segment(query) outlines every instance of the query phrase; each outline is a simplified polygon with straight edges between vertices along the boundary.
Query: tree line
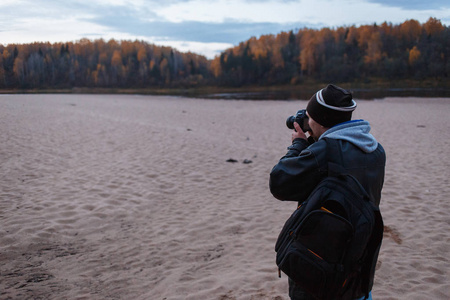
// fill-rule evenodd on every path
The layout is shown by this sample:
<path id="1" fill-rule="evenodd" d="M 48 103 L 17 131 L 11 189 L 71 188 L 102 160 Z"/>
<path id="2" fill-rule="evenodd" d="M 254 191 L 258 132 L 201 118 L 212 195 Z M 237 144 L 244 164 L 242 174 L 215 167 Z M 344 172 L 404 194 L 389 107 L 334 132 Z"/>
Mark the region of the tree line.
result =
<path id="1" fill-rule="evenodd" d="M 41 43 L 0 45 L 0 89 L 22 89 L 92 87 L 112 88 L 193 87 L 209 85 L 237 87 L 251 85 L 300 84 L 305 81 L 330 82 L 348 82 L 379 78 L 387 80 L 398 80 L 407 79 L 424 80 L 428 79 L 448 82 L 450 71 L 450 29 L 435 18 L 431 18 L 422 24 L 412 19 L 398 25 L 388 23 L 368 25 L 317 29 L 304 28 L 299 30 L 251 38 L 209 60 L 205 57 L 194 53 L 182 53 L 173 48 L 158 46 L 141 41 L 90 40 L 86 39 L 67 43 Z"/>
<path id="2" fill-rule="evenodd" d="M 209 61 L 203 56 L 192 53 L 181 53 L 169 47 L 158 46 L 141 41 L 121 41 L 111 40 L 106 42 L 102 39 L 91 41 L 87 39 L 83 39 L 77 42 L 61 43 L 40 43 L 0 46 L 0 88 L 20 88 L 24 89 L 47 88 L 95 87 L 106 88 L 142 88 L 152 86 L 195 86 L 204 83 L 210 76 Z"/>
<path id="3" fill-rule="evenodd" d="M 426 79 L 438 79 L 449 80 L 450 70 L 450 29 L 431 17 L 426 23 L 422 24 L 415 20 L 409 20 L 399 25 L 387 23 L 353 27 L 341 27 L 334 29 L 325 28 L 320 30 L 302 29 L 297 32 L 283 32 L 277 35 L 266 35 L 259 38 L 252 38 L 231 49 L 225 51 L 213 61 L 211 68 L 219 82 L 226 85 L 300 83 L 308 79 L 324 82 L 348 82 L 369 78 L 382 78 L 390 80 L 411 78 L 419 80 Z"/>

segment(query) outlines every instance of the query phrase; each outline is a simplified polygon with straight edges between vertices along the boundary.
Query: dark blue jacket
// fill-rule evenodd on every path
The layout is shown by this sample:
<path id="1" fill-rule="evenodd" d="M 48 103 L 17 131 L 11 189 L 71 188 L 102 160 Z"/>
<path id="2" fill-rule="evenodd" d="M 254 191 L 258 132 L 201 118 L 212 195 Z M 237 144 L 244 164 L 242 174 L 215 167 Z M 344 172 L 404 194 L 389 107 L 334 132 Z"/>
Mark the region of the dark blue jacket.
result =
<path id="1" fill-rule="evenodd" d="M 335 161 L 342 162 L 342 167 L 350 174 L 357 178 L 369 195 L 373 203 L 379 206 L 384 179 L 386 157 L 384 149 L 369 132 L 370 128 L 368 121 L 356 120 L 337 125 L 326 131 L 317 142 L 310 145 L 305 139 L 295 139 L 292 145 L 288 147 L 288 151 L 273 168 L 270 174 L 270 180 L 269 184 L 271 193 L 279 200 L 297 201 L 301 203 L 306 200 L 317 184 L 328 174 L 327 147 L 326 139 L 332 138 L 337 140 L 343 156 Z"/>

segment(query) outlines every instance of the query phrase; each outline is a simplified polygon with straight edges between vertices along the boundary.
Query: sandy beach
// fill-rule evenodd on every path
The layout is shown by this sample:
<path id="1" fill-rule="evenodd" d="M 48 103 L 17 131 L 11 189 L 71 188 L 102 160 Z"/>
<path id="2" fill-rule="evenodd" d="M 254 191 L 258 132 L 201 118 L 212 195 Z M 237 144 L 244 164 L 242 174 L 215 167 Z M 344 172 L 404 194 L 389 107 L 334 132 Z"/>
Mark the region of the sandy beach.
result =
<path id="1" fill-rule="evenodd" d="M 290 144 L 290 132 L 285 125 L 286 117 L 305 107 L 307 101 L 263 101 L 209 100 L 174 97 L 119 95 L 0 95 L 0 299 L 186 299 L 249 300 L 266 299 L 287 300 L 287 276 L 279 279 L 275 262 L 274 244 L 284 222 L 295 208 L 295 203 L 277 201 L 270 193 L 268 187 L 269 172 Z M 386 228 L 373 290 L 373 299 L 450 299 L 450 117 L 450 98 L 389 98 L 375 101 L 359 101 L 353 117 L 369 120 L 373 134 L 384 147 L 387 154 L 386 179 L 380 204 Z"/>

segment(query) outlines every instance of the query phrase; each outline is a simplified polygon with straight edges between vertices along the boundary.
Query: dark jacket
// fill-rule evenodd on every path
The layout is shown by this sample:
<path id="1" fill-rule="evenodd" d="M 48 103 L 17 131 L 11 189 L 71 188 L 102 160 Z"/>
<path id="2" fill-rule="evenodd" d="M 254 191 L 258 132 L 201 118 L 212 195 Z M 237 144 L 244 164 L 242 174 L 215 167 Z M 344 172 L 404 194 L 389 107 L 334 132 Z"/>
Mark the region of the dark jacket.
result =
<path id="1" fill-rule="evenodd" d="M 327 147 L 326 139 L 332 138 L 338 140 L 341 150 L 342 158 L 336 161 L 342 161 L 342 167 L 350 174 L 357 178 L 369 195 L 372 201 L 378 206 L 380 202 L 382 188 L 384 179 L 386 156 L 383 148 L 369 132 L 371 127 L 367 121 L 357 120 L 339 124 L 326 131 L 317 142 L 310 145 L 305 139 L 295 139 L 292 145 L 288 147 L 288 151 L 273 168 L 270 174 L 270 190 L 276 199 L 302 202 L 306 200 L 317 184 L 328 174 Z"/>

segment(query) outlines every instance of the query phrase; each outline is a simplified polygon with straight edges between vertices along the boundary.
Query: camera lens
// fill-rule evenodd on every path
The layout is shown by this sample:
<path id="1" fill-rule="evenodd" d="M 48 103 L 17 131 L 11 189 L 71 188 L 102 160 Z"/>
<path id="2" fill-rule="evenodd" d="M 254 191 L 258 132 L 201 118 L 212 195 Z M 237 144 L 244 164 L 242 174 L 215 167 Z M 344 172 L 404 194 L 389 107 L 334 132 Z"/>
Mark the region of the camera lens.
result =
<path id="1" fill-rule="evenodd" d="M 286 122 L 286 126 L 290 129 L 294 129 L 295 116 L 291 116 L 287 118 Z"/>

